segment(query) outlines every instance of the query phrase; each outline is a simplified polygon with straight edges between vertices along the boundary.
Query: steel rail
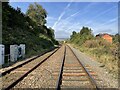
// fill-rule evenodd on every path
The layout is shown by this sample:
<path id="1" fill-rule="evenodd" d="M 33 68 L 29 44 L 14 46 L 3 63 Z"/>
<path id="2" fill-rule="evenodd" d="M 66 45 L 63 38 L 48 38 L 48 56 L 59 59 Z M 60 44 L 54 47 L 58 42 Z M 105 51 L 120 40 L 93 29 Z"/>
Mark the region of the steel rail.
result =
<path id="1" fill-rule="evenodd" d="M 67 45 L 70 49 L 75 57 L 78 61 L 80 65 L 81 65 L 83 69 L 86 73 L 90 81 L 94 88 L 94 89 L 99 90 L 100 90 L 97 85 L 95 81 L 92 77 L 89 72 L 82 63 L 81 61 L 80 63 L 80 60 L 78 58 L 69 45 Z"/>
<path id="2" fill-rule="evenodd" d="M 1 77 L 2 77 L 14 70 L 18 68 L 23 66 L 24 65 L 25 65 L 30 62 L 34 60 L 47 53 L 55 49 L 56 48 L 48 50 L 41 54 L 36 56 L 33 58 L 32 58 L 25 62 L 14 67 L 1 73 L 0 76 Z"/>
<path id="3" fill-rule="evenodd" d="M 60 90 L 61 89 L 60 85 L 62 84 L 62 77 L 64 64 L 65 60 L 66 50 L 66 45 L 65 48 L 64 55 L 63 55 L 61 67 L 60 71 L 59 76 L 56 87 L 56 90 Z"/>
<path id="4" fill-rule="evenodd" d="M 61 48 L 56 48 L 58 49 L 54 51 L 54 52 L 44 59 L 39 63 L 33 67 L 33 68 L 28 71 L 15 81 L 11 84 L 5 88 L 2 89 L 4 90 L 9 90 L 15 86 L 16 85 L 22 80 L 30 73 L 34 70 L 44 62 L 49 58 L 56 52 Z"/>

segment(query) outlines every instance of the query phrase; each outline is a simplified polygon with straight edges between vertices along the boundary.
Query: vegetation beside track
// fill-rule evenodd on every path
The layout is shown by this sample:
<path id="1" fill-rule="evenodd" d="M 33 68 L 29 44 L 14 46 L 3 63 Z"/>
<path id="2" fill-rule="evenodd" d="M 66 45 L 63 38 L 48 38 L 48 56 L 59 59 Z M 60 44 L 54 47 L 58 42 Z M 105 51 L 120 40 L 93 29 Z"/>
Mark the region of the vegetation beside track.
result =
<path id="1" fill-rule="evenodd" d="M 21 8 L 14 9 L 14 8 L 10 6 L 8 2 L 3 2 L 2 5 L 2 25 L 3 23 L 2 32 L 2 42 L 5 46 L 5 54 L 9 54 L 9 49 L 10 45 L 15 44 L 19 45 L 20 44 L 25 44 L 26 46 L 26 56 L 29 57 L 29 56 L 39 54 L 39 53 L 49 49 L 52 47 L 54 47 L 55 44 L 58 44 L 54 37 L 54 30 L 52 28 L 48 28 L 45 24 L 46 24 L 47 11 L 40 5 L 36 3 L 35 4 L 31 4 L 28 9 L 26 14 L 22 13 L 20 9 Z"/>
<path id="2" fill-rule="evenodd" d="M 105 40 L 101 38 L 99 38 L 99 39 L 95 37 L 92 33 L 92 30 L 87 27 L 83 27 L 78 33 L 74 31 L 73 32 L 69 41 L 68 42 L 72 44 L 73 44 L 73 46 L 80 50 L 82 52 L 86 53 L 90 56 L 94 58 L 96 59 L 94 60 L 96 60 L 103 64 L 104 65 L 100 67 L 104 67 L 109 71 L 107 72 L 113 74 L 113 75 L 116 79 L 118 76 L 118 59 L 119 61 L 118 53 L 119 49 L 118 51 L 119 40 L 118 42 L 119 35 L 118 34 L 114 35 L 113 36 L 113 43 L 110 43 Z"/>

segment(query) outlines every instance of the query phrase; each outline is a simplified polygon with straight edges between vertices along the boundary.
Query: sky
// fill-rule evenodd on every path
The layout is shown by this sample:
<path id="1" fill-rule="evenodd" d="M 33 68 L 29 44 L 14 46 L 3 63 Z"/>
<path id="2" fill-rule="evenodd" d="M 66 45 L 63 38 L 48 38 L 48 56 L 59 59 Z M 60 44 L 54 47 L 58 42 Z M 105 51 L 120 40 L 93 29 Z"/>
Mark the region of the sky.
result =
<path id="1" fill-rule="evenodd" d="M 46 19 L 47 21 L 47 27 L 52 27 L 55 31 L 55 37 L 58 38 L 69 38 L 73 31 L 80 32 L 80 30 L 83 26 L 91 28 L 93 30 L 93 34 L 95 35 L 101 33 L 115 34 L 118 33 L 118 3 L 116 2 L 73 2 L 73 0 L 70 1 L 72 2 L 36 2 L 41 5 L 42 5 L 43 8 L 46 9 L 46 10 L 48 14 Z M 15 8 L 19 7 L 23 13 L 26 13 L 27 10 L 29 5 L 35 3 L 33 2 L 10 2 L 10 5 Z"/>

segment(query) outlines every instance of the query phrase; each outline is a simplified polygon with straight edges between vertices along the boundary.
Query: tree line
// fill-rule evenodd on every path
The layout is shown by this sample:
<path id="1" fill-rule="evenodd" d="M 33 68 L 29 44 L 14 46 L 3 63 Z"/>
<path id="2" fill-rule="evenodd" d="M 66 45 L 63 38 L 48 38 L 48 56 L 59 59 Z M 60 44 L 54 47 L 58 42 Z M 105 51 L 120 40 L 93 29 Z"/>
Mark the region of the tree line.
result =
<path id="1" fill-rule="evenodd" d="M 93 30 L 91 28 L 85 27 L 83 25 L 82 29 L 80 30 L 80 32 L 76 32 L 74 31 L 72 32 L 72 35 L 70 36 L 70 42 L 72 42 L 79 45 L 81 45 L 88 41 L 88 40 L 96 40 L 96 38 L 92 32 Z M 113 39 L 112 39 L 113 40 L 113 44 L 116 44 L 119 43 L 119 40 L 120 40 L 120 35 L 118 33 L 114 35 L 111 35 Z M 102 40 L 104 42 L 104 40 L 101 38 L 99 40 Z M 97 39 L 98 40 L 98 39 Z M 93 44 L 94 44 L 94 43 Z"/>
<path id="2" fill-rule="evenodd" d="M 11 6 L 10 6 L 8 2 L 3 2 L 2 5 L 2 42 L 6 47 L 6 53 L 9 53 L 9 45 L 14 44 L 22 44 L 20 43 L 26 44 L 26 50 L 28 54 L 36 52 L 39 52 L 43 50 L 43 49 L 47 49 L 54 46 L 55 44 L 59 44 L 58 43 L 55 39 L 54 30 L 52 28 L 48 28 L 45 24 L 47 23 L 46 19 L 47 15 L 47 11 L 40 5 L 36 3 L 32 4 L 30 4 L 26 13 L 27 14 L 22 13 L 20 8 L 15 9 Z"/>

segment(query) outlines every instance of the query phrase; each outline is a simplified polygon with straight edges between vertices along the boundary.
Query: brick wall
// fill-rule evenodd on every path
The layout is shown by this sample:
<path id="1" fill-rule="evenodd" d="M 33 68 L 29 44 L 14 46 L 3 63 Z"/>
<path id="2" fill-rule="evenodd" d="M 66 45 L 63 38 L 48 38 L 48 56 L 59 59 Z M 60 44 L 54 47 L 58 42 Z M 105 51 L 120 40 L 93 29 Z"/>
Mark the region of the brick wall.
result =
<path id="1" fill-rule="evenodd" d="M 101 37 L 105 39 L 109 42 L 112 43 L 112 37 L 109 35 L 104 35 Z"/>

